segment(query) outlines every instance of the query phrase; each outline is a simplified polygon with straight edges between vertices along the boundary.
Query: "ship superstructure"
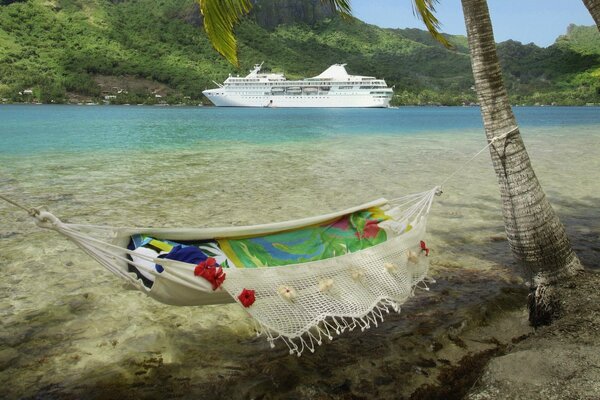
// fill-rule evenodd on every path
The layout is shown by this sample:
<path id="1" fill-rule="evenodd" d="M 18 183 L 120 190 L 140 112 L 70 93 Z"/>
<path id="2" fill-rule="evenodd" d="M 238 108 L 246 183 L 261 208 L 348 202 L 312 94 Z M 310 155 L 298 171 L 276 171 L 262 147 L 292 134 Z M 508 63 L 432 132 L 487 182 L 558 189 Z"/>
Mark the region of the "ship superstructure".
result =
<path id="1" fill-rule="evenodd" d="M 342 108 L 351 107 L 388 107 L 394 91 L 389 88 L 383 79 L 367 76 L 349 75 L 345 68 L 345 64 L 336 64 L 331 66 L 319 75 L 314 77 L 301 80 L 287 80 L 283 74 L 277 73 L 261 73 L 262 64 L 257 64 L 246 77 L 230 76 L 217 88 L 203 91 L 204 95 L 216 106 L 243 107 L 338 107 Z"/>

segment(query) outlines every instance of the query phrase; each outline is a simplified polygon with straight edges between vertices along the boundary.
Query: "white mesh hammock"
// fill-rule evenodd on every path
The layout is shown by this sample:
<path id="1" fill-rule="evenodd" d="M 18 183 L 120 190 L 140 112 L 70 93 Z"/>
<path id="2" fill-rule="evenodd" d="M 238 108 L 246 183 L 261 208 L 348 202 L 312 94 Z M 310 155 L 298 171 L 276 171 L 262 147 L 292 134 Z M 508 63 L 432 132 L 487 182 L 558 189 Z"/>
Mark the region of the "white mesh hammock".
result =
<path id="1" fill-rule="evenodd" d="M 425 235 L 427 217 L 434 197 L 439 187 L 428 191 L 391 200 L 380 199 L 339 212 L 297 220 L 256 226 L 190 229 L 124 228 L 64 223 L 47 211 L 32 210 L 38 226 L 55 230 L 70 239 L 89 255 L 133 287 L 140 290 L 156 300 L 171 305 L 204 305 L 237 302 L 243 305 L 239 295 L 246 290 L 253 291 L 255 301 L 245 309 L 257 322 L 257 333 L 266 335 L 272 347 L 278 338 L 286 343 L 292 353 L 300 354 L 307 349 L 311 351 L 326 338 L 332 339 L 332 335 L 358 327 L 363 330 L 383 320 L 383 314 L 393 310 L 399 312 L 401 304 L 413 294 L 415 287 L 426 279 L 429 262 L 421 243 Z M 224 269 L 226 277 L 219 289 L 214 290 L 210 282 L 195 275 L 193 264 L 135 253 L 128 248 L 132 235 L 141 234 L 174 241 L 183 241 L 257 236 L 292 230 L 325 222 L 371 207 L 379 207 L 392 219 L 385 221 L 387 238 L 384 242 L 365 249 L 317 261 L 274 267 Z M 137 274 L 131 272 L 131 265 L 155 277 L 152 286 L 148 288 Z M 147 262 L 160 263 L 164 269 L 161 273 L 147 267 Z"/>

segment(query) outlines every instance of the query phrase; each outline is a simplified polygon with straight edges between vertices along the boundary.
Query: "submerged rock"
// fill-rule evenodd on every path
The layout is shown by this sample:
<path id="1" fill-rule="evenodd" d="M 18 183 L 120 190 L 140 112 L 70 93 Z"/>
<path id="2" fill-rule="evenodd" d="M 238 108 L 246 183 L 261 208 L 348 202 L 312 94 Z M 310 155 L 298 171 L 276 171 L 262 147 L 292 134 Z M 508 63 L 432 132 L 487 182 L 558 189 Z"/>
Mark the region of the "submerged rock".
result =
<path id="1" fill-rule="evenodd" d="M 561 399 L 570 398 L 585 399 L 600 398 L 600 372 L 596 369 L 600 362 L 600 346 L 581 346 L 574 344 L 552 344 L 542 341 L 531 349 L 516 351 L 492 360 L 487 367 L 482 379 L 481 389 L 467 398 L 474 400 L 492 399 Z M 541 343 L 545 343 L 544 347 L 540 348 Z"/>
<path id="2" fill-rule="evenodd" d="M 4 370 L 10 367 L 11 363 L 18 358 L 19 358 L 20 354 L 18 351 L 13 348 L 9 347 L 0 350 L 0 370 Z"/>
<path id="3" fill-rule="evenodd" d="M 597 289 L 600 284 L 600 274 L 585 272 L 571 280 L 558 285 L 556 289 L 561 300 L 562 311 L 560 317 L 550 325 L 537 330 L 535 334 L 518 343 L 508 354 L 492 359 L 485 369 L 477 387 L 466 397 L 471 400 L 502 399 L 550 400 L 555 399 L 600 399 L 600 320 L 600 293 Z"/>

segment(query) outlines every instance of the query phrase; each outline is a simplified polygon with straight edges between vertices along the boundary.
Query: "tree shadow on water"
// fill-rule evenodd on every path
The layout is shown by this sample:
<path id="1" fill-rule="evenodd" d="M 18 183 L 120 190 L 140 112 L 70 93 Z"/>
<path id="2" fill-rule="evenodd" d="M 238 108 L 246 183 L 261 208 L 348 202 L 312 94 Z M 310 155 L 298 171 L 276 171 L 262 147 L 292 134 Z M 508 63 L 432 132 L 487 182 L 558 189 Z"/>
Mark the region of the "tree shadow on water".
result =
<path id="1" fill-rule="evenodd" d="M 450 232 L 437 230 L 436 227 L 430 227 L 429 231 L 433 234 L 443 236 L 444 241 L 451 244 L 456 252 L 471 254 L 484 260 L 513 267 L 517 275 L 522 273 L 518 264 L 513 258 L 506 240 L 505 231 L 502 221 L 501 211 L 491 205 L 492 199 L 486 195 L 476 199 L 477 206 L 467 203 L 452 203 L 451 207 L 462 210 L 467 210 L 475 208 L 479 211 L 484 210 L 492 218 L 487 226 L 469 227 L 467 232 L 472 236 L 479 236 L 484 243 L 472 243 L 465 239 L 467 233 L 459 230 Z M 566 196 L 553 196 L 549 199 L 564 226 L 573 248 L 582 263 L 588 270 L 600 270 L 600 207 L 600 198 L 589 196 L 577 199 Z M 498 232 L 498 235 L 490 235 L 490 232 Z"/>
<path id="2" fill-rule="evenodd" d="M 580 259 L 585 268 L 596 271 L 600 270 L 600 198 L 589 196 L 579 199 L 570 198 L 566 196 L 552 199 L 552 203 L 557 211 L 560 219 L 566 230 L 574 250 Z"/>

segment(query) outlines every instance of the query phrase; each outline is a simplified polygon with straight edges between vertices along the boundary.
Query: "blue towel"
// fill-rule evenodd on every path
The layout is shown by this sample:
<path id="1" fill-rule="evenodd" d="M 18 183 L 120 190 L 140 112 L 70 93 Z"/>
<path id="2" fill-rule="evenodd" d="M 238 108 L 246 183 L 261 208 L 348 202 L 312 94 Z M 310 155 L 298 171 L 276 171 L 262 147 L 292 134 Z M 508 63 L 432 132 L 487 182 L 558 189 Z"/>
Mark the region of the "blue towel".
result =
<path id="1" fill-rule="evenodd" d="M 192 264 L 198 264 L 201 262 L 206 260 L 208 256 L 198 248 L 194 246 L 188 246 L 178 245 L 174 247 L 169 253 L 160 255 L 157 257 L 168 259 L 184 262 Z M 156 268 L 158 272 L 162 272 L 164 269 L 161 265 L 157 264 Z"/>

